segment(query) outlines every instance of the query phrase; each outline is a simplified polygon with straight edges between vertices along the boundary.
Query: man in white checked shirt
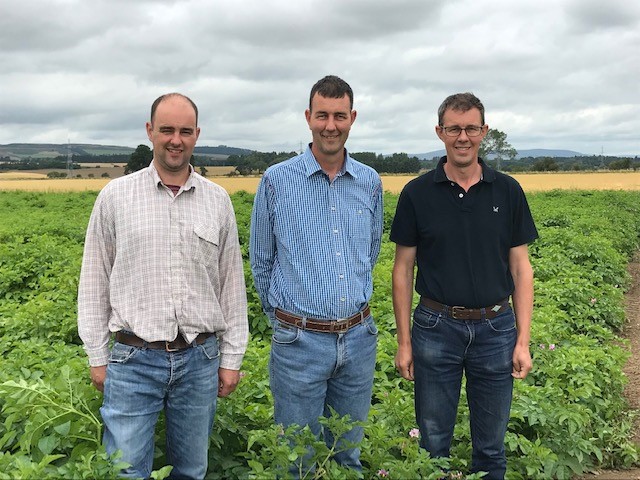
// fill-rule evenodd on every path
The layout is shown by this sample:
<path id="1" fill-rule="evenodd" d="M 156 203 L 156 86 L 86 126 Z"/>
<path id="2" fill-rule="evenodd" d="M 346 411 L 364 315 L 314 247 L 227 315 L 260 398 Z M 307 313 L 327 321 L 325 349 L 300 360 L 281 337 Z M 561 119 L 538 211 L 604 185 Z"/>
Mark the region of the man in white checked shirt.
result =
<path id="1" fill-rule="evenodd" d="M 207 471 L 208 438 L 213 424 L 217 396 L 226 397 L 235 389 L 240 377 L 239 371 L 248 340 L 246 292 L 234 211 L 229 197 L 224 189 L 195 173 L 189 162 L 199 134 L 197 106 L 188 98 L 176 92 L 159 97 L 153 104 L 146 130 L 153 147 L 154 158 L 149 167 L 111 182 L 101 191 L 95 203 L 87 231 L 79 289 L 78 312 L 79 333 L 88 355 L 92 382 L 104 395 L 101 413 L 105 427 L 104 442 L 108 452 L 122 451 L 121 460 L 132 465 L 122 472 L 123 476 L 148 478 L 152 472 L 155 427 L 160 411 L 166 411 L 167 462 L 173 466 L 171 478 L 203 478 Z M 113 335 L 116 339 L 111 349 L 108 344 Z"/>
<path id="2" fill-rule="evenodd" d="M 330 407 L 356 421 L 366 421 L 370 405 L 376 353 L 377 331 L 368 305 L 372 292 L 372 270 L 379 254 L 382 228 L 382 187 L 379 175 L 372 169 L 350 158 L 344 146 L 356 115 L 353 105 L 353 92 L 347 83 L 335 76 L 327 76 L 316 83 L 311 90 L 309 106 L 305 113 L 313 141 L 303 154 L 266 169 L 258 189 L 252 214 L 250 249 L 251 265 L 256 287 L 264 309 L 273 325 L 270 365 L 270 384 L 274 400 L 275 422 L 285 425 L 308 426 L 331 446 L 333 439 L 329 431 L 321 432 L 320 416 L 330 416 Z M 360 471 L 359 448 L 345 448 L 341 445 L 335 461 Z M 362 427 L 354 427 L 341 439 L 359 444 L 363 434 Z M 300 472 L 299 465 L 291 470 L 295 474 Z"/>

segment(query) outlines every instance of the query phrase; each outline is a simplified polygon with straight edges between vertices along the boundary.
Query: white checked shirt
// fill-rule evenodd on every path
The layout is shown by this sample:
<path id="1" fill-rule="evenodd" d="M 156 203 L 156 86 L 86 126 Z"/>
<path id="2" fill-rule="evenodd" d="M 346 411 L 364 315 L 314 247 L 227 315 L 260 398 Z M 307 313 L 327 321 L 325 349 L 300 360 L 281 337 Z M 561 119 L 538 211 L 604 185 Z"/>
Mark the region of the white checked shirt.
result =
<path id="1" fill-rule="evenodd" d="M 78 298 L 78 328 L 92 367 L 108 364 L 110 333 L 124 329 L 149 342 L 174 340 L 180 331 L 189 343 L 200 333 L 213 332 L 219 337 L 221 357 L 220 368 L 239 370 L 247 346 L 248 332 L 246 290 L 235 216 L 229 196 L 223 188 L 192 171 L 186 183 L 175 196 L 162 182 L 152 162 L 148 168 L 112 181 L 100 192 L 94 205 L 86 235 Z"/>

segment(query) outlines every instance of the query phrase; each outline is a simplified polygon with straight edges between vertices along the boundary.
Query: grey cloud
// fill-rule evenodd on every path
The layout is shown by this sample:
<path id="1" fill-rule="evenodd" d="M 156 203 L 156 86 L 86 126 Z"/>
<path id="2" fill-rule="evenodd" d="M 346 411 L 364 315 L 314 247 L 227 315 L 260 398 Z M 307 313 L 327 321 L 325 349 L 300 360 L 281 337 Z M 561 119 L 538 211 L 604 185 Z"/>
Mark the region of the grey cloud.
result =
<path id="1" fill-rule="evenodd" d="M 114 8 L 113 4 L 103 1 L 80 2 L 55 0 L 44 2 L 36 0 L 8 0 L 3 7 L 3 13 L 0 17 L 0 42 L 5 50 L 16 52 L 50 52 L 72 47 L 103 35 L 115 26 L 140 22 L 143 18 L 139 14 L 141 5 L 130 4 L 124 16 L 122 8 Z"/>
<path id="2" fill-rule="evenodd" d="M 637 90 L 640 12 L 633 2 L 615 1 L 542 0 L 531 2 L 458 0 L 454 2 L 411 0 L 385 2 L 330 0 L 219 0 L 159 1 L 93 0 L 12 1 L 0 23 L 0 61 L 5 67 L 0 75 L 0 143 L 72 135 L 72 141 L 113 139 L 113 143 L 135 146 L 146 141 L 144 126 L 150 104 L 159 94 L 178 90 L 191 96 L 200 107 L 203 132 L 199 144 L 222 144 L 266 150 L 296 149 L 311 138 L 303 116 L 312 83 L 326 74 L 337 74 L 353 85 L 358 116 L 349 140 L 351 150 L 423 152 L 442 147 L 434 133 L 435 111 L 444 97 L 456 91 L 473 91 L 485 102 L 489 124 L 506 132 L 511 143 L 518 148 L 557 147 L 579 150 L 631 152 L 637 150 L 638 110 Z"/>
<path id="3" fill-rule="evenodd" d="M 566 5 L 566 16 L 569 21 L 573 23 L 573 27 L 579 32 L 591 32 L 603 29 L 620 29 L 637 27 L 639 23 L 640 7 L 637 2 L 624 0 L 608 0 L 606 3 L 598 0 L 573 0 Z"/>
<path id="4" fill-rule="evenodd" d="M 395 2 L 373 2 L 361 0 L 346 1 L 340 0 L 314 0 L 299 2 L 280 1 L 266 2 L 253 0 L 234 4 L 237 8 L 228 8 L 221 11 L 212 12 L 210 22 L 206 22 L 207 27 L 200 27 L 199 32 L 204 35 L 214 35 L 224 43 L 248 45 L 254 47 L 277 46 L 284 53 L 294 52 L 305 48 L 316 48 L 324 50 L 327 56 L 337 54 L 351 42 L 366 42 L 370 40 L 384 41 L 385 38 L 407 31 L 418 29 L 426 23 L 435 21 L 443 3 L 434 1 L 402 0 Z"/>

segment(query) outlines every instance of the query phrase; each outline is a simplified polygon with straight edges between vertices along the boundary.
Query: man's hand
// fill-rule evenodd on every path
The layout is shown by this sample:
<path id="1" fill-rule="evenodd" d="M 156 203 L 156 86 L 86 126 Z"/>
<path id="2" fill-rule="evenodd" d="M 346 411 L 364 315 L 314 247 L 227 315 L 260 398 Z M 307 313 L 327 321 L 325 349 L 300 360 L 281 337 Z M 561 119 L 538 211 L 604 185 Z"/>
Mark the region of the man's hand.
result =
<path id="1" fill-rule="evenodd" d="M 512 376 L 517 379 L 524 379 L 532 369 L 533 363 L 531 358 L 530 351 L 528 346 L 520 346 L 516 344 L 513 355 L 513 363 Z"/>
<path id="2" fill-rule="evenodd" d="M 412 381 L 414 380 L 414 367 L 412 354 L 412 350 L 411 346 L 407 346 L 403 347 L 399 347 L 395 357 L 395 364 L 396 368 L 403 378 Z"/>
<path id="3" fill-rule="evenodd" d="M 234 370 L 219 368 L 218 373 L 219 382 L 218 387 L 218 397 L 226 397 L 235 390 L 240 379 L 240 370 Z"/>
<path id="4" fill-rule="evenodd" d="M 90 375 L 92 383 L 95 388 L 101 392 L 105 391 L 104 390 L 104 384 L 106 377 L 107 369 L 107 365 L 102 365 L 104 366 L 90 367 Z"/>

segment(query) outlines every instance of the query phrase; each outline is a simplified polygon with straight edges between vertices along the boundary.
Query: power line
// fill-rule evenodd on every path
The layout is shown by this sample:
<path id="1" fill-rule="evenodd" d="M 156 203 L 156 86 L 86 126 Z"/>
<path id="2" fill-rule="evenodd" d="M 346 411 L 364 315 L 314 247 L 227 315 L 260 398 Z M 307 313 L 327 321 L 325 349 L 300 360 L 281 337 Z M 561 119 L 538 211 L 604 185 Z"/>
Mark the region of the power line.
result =
<path id="1" fill-rule="evenodd" d="M 71 149 L 70 144 L 70 139 L 68 139 L 67 154 L 67 161 L 66 165 L 67 169 L 67 178 L 72 178 L 73 168 L 73 161 Z"/>

